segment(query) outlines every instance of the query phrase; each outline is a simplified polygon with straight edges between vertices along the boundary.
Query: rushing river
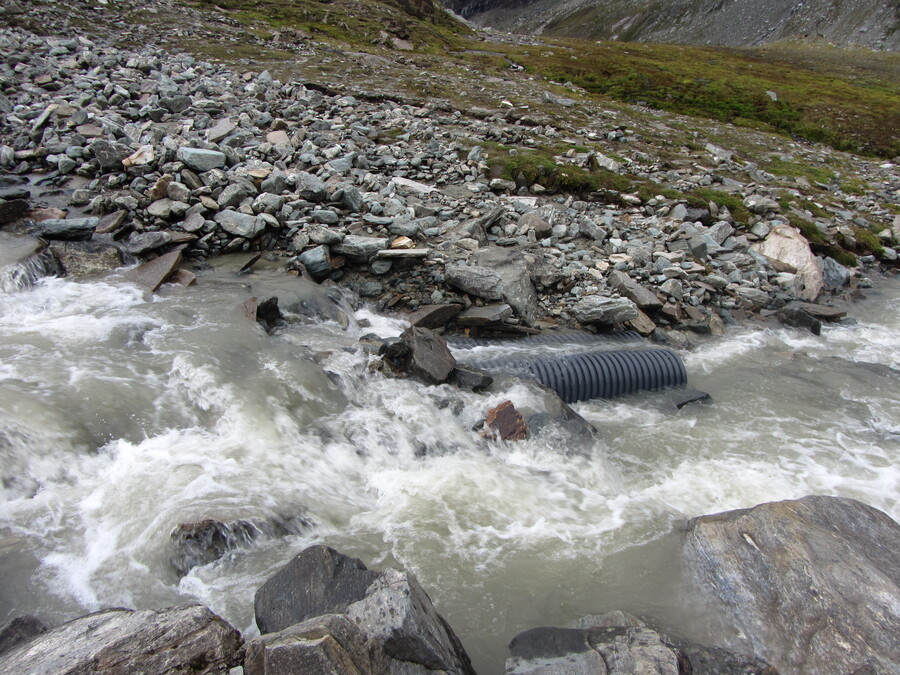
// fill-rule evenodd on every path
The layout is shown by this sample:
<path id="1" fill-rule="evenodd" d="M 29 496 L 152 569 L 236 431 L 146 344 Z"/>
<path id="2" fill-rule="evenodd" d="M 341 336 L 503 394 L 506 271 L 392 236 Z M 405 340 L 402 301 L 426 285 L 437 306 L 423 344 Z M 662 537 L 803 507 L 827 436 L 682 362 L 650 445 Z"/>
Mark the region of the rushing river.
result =
<path id="1" fill-rule="evenodd" d="M 447 386 L 428 387 L 369 371 L 357 338 L 366 333 L 399 334 L 404 323 L 359 310 L 345 328 L 338 321 L 304 320 L 268 336 L 238 308 L 248 296 L 293 293 L 301 281 L 266 271 L 235 277 L 240 260 L 204 275 L 191 288 L 168 288 L 153 298 L 116 278 L 86 283 L 50 277 L 22 290 L 6 284 L 0 295 L 0 619 L 30 612 L 53 624 L 105 606 L 158 607 L 195 600 L 207 604 L 248 634 L 253 635 L 254 589 L 296 553 L 312 543 L 326 543 L 377 568 L 396 564 L 413 571 L 462 639 L 480 673 L 501 672 L 511 636 L 536 625 L 568 625 L 577 617 L 618 608 L 649 616 L 691 638 L 716 637 L 710 614 L 680 591 L 673 530 L 686 517 L 814 493 L 855 497 L 900 518 L 900 378 L 900 280 L 883 280 L 850 310 L 857 323 L 825 327 L 820 338 L 804 331 L 736 329 L 684 355 L 692 386 L 710 392 L 715 402 L 669 411 L 653 395 L 576 404 L 576 410 L 601 430 L 594 441 L 574 440 L 549 429 L 524 442 L 490 442 L 473 430 L 488 408 L 508 398 L 526 409 L 542 395 L 522 382 L 491 394 L 462 393 Z M 170 565 L 172 528 L 203 519 L 269 521 L 303 517 L 310 525 L 289 536 L 262 538 L 180 578 Z"/>

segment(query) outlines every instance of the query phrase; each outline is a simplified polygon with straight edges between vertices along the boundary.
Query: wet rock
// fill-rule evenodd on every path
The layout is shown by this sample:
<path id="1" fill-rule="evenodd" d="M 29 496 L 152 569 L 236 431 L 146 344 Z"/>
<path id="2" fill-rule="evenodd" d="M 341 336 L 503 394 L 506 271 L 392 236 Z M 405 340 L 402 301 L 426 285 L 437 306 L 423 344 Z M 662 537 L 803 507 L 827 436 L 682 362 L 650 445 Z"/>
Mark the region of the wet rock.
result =
<path id="1" fill-rule="evenodd" d="M 824 280 L 822 270 L 818 261 L 810 249 L 808 242 L 797 229 L 786 225 L 780 225 L 773 228 L 764 241 L 753 245 L 752 249 L 764 256 L 789 266 L 788 271 L 792 271 L 798 274 L 803 284 L 802 300 L 814 300 L 821 292 L 824 286 Z"/>
<path id="2" fill-rule="evenodd" d="M 471 366 L 457 364 L 452 376 L 451 380 L 453 384 L 461 389 L 477 392 L 483 391 L 491 386 L 493 382 L 493 377 L 485 371 Z"/>
<path id="3" fill-rule="evenodd" d="M 813 496 L 691 519 L 684 533 L 684 562 L 690 578 L 698 587 L 710 591 L 721 603 L 731 624 L 745 637 L 753 652 L 784 672 L 892 672 L 900 660 L 900 646 L 894 637 L 900 633 L 900 617 L 893 599 L 900 597 L 900 563 L 895 553 L 900 545 L 900 526 L 883 513 L 858 501 L 835 497 Z"/>
<path id="4" fill-rule="evenodd" d="M 52 219 L 41 221 L 28 229 L 31 234 L 50 240 L 89 240 L 101 219 L 94 217 L 86 218 L 66 219 Z"/>
<path id="5" fill-rule="evenodd" d="M 194 567 L 209 564 L 238 548 L 248 546 L 258 539 L 280 537 L 301 532 L 308 527 L 309 521 L 301 517 L 270 520 L 256 519 L 231 521 L 227 523 L 211 519 L 205 519 L 197 522 L 180 524 L 170 533 L 170 564 L 181 576 L 186 575 Z"/>
<path id="6" fill-rule="evenodd" d="M 201 173 L 225 166 L 226 160 L 226 155 L 221 152 L 197 148 L 182 147 L 177 150 L 176 157 L 191 169 Z"/>
<path id="7" fill-rule="evenodd" d="M 252 239 L 264 231 L 266 227 L 265 221 L 259 217 L 231 210 L 226 210 L 218 213 L 214 216 L 214 221 L 224 230 L 228 233 L 234 236 L 248 239 Z"/>
<path id="8" fill-rule="evenodd" d="M 278 298 L 273 296 L 258 304 L 256 311 L 256 320 L 263 328 L 266 332 L 270 333 L 285 319 L 278 305 Z"/>
<path id="9" fill-rule="evenodd" d="M 838 308 L 815 303 L 794 301 L 785 306 L 792 308 L 799 308 L 815 318 L 823 321 L 832 322 L 838 321 L 842 319 L 846 316 L 847 312 Z"/>
<path id="10" fill-rule="evenodd" d="M 515 407 L 511 401 L 507 400 L 488 410 L 485 422 L 486 426 L 493 431 L 496 436 L 503 440 L 524 440 L 528 434 L 527 425 L 521 413 Z"/>
<path id="11" fill-rule="evenodd" d="M 409 323 L 413 326 L 430 329 L 441 328 L 459 314 L 462 309 L 462 305 L 456 304 L 438 304 L 434 305 L 426 305 L 421 307 L 407 317 Z"/>
<path id="12" fill-rule="evenodd" d="M 257 590 L 255 605 L 257 623 L 262 634 L 277 634 L 250 649 L 253 656 L 267 644 L 279 644 L 281 639 L 276 632 L 300 624 L 299 631 L 303 632 L 317 621 L 327 626 L 330 635 L 337 630 L 346 633 L 347 627 L 335 629 L 334 619 L 325 619 L 323 615 L 341 614 L 359 629 L 373 653 L 372 658 L 396 661 L 390 668 L 419 666 L 428 669 L 459 673 L 472 673 L 469 659 L 452 630 L 434 609 L 430 600 L 413 575 L 390 569 L 380 573 L 368 570 L 360 560 L 345 556 L 325 546 L 314 546 L 303 551 Z M 334 659 L 341 655 L 332 651 Z"/>
<path id="13" fill-rule="evenodd" d="M 184 286 L 186 287 L 192 285 L 196 282 L 196 275 L 192 272 L 183 268 L 179 268 L 174 270 L 167 280 L 168 283 Z"/>
<path id="14" fill-rule="evenodd" d="M 180 263 L 182 255 L 180 250 L 176 250 L 154 259 L 126 272 L 124 279 L 140 286 L 151 292 L 155 292 L 161 286 Z"/>
<path id="15" fill-rule="evenodd" d="M 50 249 L 59 262 L 64 272 L 67 276 L 76 278 L 87 277 L 110 272 L 116 269 L 122 265 L 121 253 L 117 247 L 110 244 L 99 242 L 58 242 L 51 245 Z"/>
<path id="16" fill-rule="evenodd" d="M 112 234 L 118 232 L 123 225 L 128 213 L 124 210 L 118 210 L 101 218 L 100 221 L 94 231 L 97 234 Z"/>
<path id="17" fill-rule="evenodd" d="M 593 323 L 605 325 L 614 325 L 637 318 L 638 314 L 635 304 L 627 298 L 613 298 L 597 295 L 582 298 L 573 308 L 575 317 L 582 323 Z"/>
<path id="18" fill-rule="evenodd" d="M 14 618 L 0 626 L 0 654 L 1 654 L 46 632 L 48 628 L 44 623 L 34 616 L 22 616 Z"/>
<path id="19" fill-rule="evenodd" d="M 783 324 L 793 327 L 807 329 L 817 336 L 821 334 L 821 322 L 800 307 L 788 305 L 779 310 L 776 316 Z"/>
<path id="20" fill-rule="evenodd" d="M 651 311 L 661 309 L 663 303 L 659 299 L 656 294 L 640 285 L 629 276 L 623 272 L 614 269 L 609 275 L 608 280 L 610 287 L 633 302 L 639 309 Z"/>
<path id="21" fill-rule="evenodd" d="M 242 639 L 239 632 L 207 608 L 197 605 L 189 605 L 163 609 L 138 611 L 123 609 L 103 610 L 66 623 L 0 655 L 0 671 L 7 673 L 142 673 L 150 675 L 184 672 L 203 674 L 221 673 L 240 664 L 243 656 Z"/>
<path id="22" fill-rule="evenodd" d="M 456 362 L 443 338 L 429 329 L 417 327 L 410 327 L 401 334 L 400 339 L 407 348 L 407 352 L 402 360 L 391 364 L 396 368 L 429 384 L 439 384 L 447 381 L 456 366 Z"/>
<path id="23" fill-rule="evenodd" d="M 457 325 L 462 326 L 485 326 L 501 324 L 513 314 L 512 308 L 507 304 L 495 304 L 481 307 L 474 306 L 460 313 L 456 318 Z"/>

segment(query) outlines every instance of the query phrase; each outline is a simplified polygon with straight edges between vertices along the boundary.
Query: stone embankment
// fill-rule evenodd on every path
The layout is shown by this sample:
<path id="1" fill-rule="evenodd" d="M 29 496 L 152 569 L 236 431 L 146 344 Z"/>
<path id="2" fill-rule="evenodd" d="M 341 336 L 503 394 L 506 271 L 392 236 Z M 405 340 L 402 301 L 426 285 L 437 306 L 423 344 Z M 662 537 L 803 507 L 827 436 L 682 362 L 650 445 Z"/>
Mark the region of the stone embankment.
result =
<path id="1" fill-rule="evenodd" d="M 900 623 L 895 601 L 900 593 L 900 568 L 894 553 L 900 543 L 900 526 L 881 512 L 851 499 L 809 497 L 692 519 L 685 524 L 680 561 L 696 595 L 687 602 L 719 602 L 736 637 L 724 646 L 703 646 L 651 627 L 644 620 L 619 612 L 581 618 L 566 628 L 537 627 L 512 639 L 507 674 L 532 675 L 563 672 L 591 674 L 662 673 L 666 675 L 899 672 L 900 656 L 896 639 Z M 157 610 L 108 609 L 85 616 L 49 630 L 35 617 L 19 617 L 0 628 L 0 671 L 21 674 L 52 672 L 141 672 L 150 675 L 174 672 L 221 673 L 241 664 L 246 675 L 288 675 L 292 673 L 474 673 L 471 663 L 458 637 L 411 573 L 389 568 L 379 572 L 324 545 L 304 550 L 257 589 L 254 609 L 260 636 L 244 640 L 236 629 L 204 607 L 190 605 Z"/>
<path id="2" fill-rule="evenodd" d="M 597 190 L 579 194 L 554 193 L 518 172 L 511 181 L 495 175 L 504 160 L 559 141 L 569 131 L 504 113 L 475 115 L 433 107 L 326 94 L 296 82 L 279 82 L 266 72 L 239 74 L 224 67 L 157 50 L 125 51 L 83 38 L 45 38 L 9 28 L 0 37 L 7 60 L 0 67 L 0 171 L 0 225 L 50 240 L 65 269 L 82 273 L 180 250 L 186 267 L 228 252 L 257 251 L 284 262 L 285 269 L 320 281 L 334 280 L 384 309 L 411 311 L 427 305 L 458 305 L 461 313 L 449 317 L 460 328 L 488 328 L 515 334 L 562 325 L 627 327 L 662 340 L 684 341 L 689 332 L 719 333 L 727 323 L 788 308 L 794 323 L 815 323 L 816 306 L 791 304 L 845 296 L 869 283 L 863 272 L 878 261 L 871 255 L 860 256 L 858 269 L 815 255 L 792 221 L 810 222 L 820 240 L 854 248 L 860 227 L 877 230 L 878 251 L 885 264 L 895 260 L 900 226 L 880 201 L 847 196 L 834 213 L 800 211 L 766 183 L 775 178 L 714 144 L 706 144 L 704 165 L 672 169 L 642 150 L 628 151 L 641 130 L 574 131 L 586 140 L 619 144 L 619 159 L 575 147 L 556 157 L 556 165 L 644 180 L 642 191 Z M 733 197 L 731 209 L 712 200 L 700 207 L 663 194 L 705 188 Z M 887 195 L 899 185 L 894 164 L 866 165 L 869 181 Z M 798 179 L 792 204 L 805 203 L 804 179 Z"/>

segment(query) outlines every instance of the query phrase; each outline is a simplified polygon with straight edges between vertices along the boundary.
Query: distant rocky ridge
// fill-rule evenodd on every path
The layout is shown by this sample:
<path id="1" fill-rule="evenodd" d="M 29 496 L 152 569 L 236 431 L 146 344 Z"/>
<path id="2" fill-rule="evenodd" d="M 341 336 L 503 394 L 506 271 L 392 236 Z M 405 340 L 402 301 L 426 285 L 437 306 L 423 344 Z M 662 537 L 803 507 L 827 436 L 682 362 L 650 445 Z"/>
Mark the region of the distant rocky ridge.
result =
<path id="1" fill-rule="evenodd" d="M 837 45 L 860 46 L 879 50 L 896 51 L 900 48 L 900 5 L 878 0 L 857 0 L 850 2 L 779 0 L 677 0 L 663 3 L 646 0 L 618 0 L 611 2 L 590 0 L 444 0 L 449 8 L 479 25 L 515 32 L 593 39 L 602 39 L 706 45 L 753 46 L 781 40 L 806 39 L 821 39 Z"/>

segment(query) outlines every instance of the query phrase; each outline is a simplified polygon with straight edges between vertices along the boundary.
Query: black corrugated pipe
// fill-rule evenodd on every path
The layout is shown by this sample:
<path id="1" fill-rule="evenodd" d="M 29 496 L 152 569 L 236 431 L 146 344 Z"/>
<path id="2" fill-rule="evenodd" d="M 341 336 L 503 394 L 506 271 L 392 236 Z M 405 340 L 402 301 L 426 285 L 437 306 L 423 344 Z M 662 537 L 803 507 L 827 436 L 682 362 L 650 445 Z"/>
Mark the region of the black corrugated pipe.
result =
<path id="1" fill-rule="evenodd" d="M 687 374 L 683 361 L 674 351 L 664 348 L 651 349 L 589 352 L 563 356 L 547 356 L 528 358 L 512 357 L 476 362 L 472 365 L 491 372 L 509 372 L 529 376 L 556 391 L 565 402 L 569 403 L 596 398 L 612 398 L 640 391 L 652 391 L 669 387 L 682 386 L 687 383 Z"/>
<path id="2" fill-rule="evenodd" d="M 636 343 L 645 341 L 641 335 L 634 331 L 620 331 L 597 334 L 581 331 L 562 331 L 554 333 L 545 333 L 513 339 L 507 338 L 486 338 L 452 337 L 448 338 L 448 345 L 454 349 L 471 349 L 476 347 L 493 346 L 512 346 L 519 347 L 568 345 L 572 344 L 581 345 L 629 343 Z"/>

